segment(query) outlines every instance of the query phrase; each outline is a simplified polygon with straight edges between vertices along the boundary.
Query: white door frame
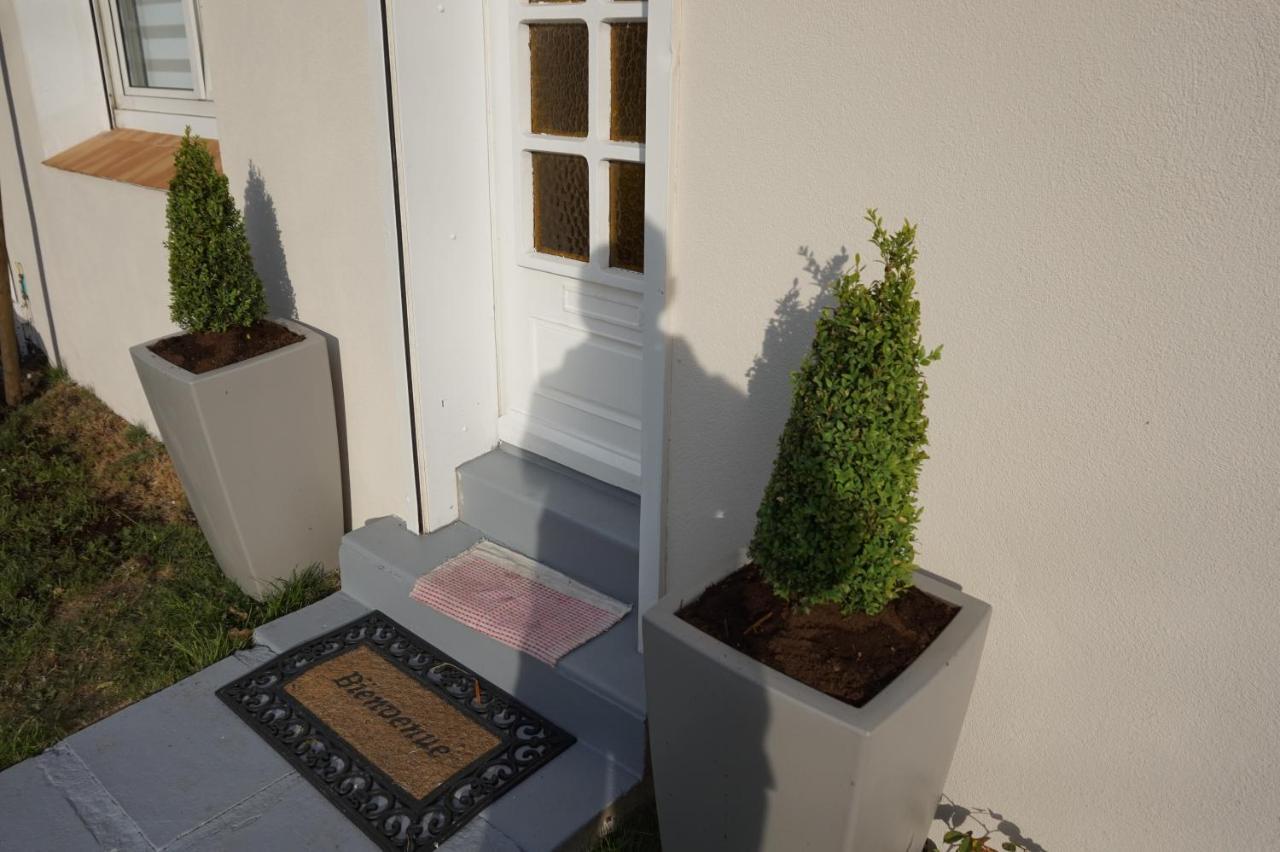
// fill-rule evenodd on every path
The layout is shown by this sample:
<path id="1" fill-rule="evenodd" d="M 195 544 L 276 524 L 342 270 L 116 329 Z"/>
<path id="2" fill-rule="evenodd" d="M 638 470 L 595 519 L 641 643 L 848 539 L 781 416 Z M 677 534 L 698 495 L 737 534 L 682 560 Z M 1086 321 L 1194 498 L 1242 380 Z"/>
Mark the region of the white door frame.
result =
<path id="1" fill-rule="evenodd" d="M 425 532 L 457 519 L 456 467 L 498 445 L 498 377 L 493 264 L 498 206 L 513 203 L 492 184 L 493 85 L 488 73 L 491 4 L 507 0 L 385 0 L 402 217 L 410 354 L 413 365 L 413 404 L 416 414 Z M 646 230 L 645 269 L 654 282 L 643 309 L 643 419 L 638 604 L 641 613 L 657 600 L 662 586 L 667 354 L 663 316 L 668 269 L 669 173 L 673 0 L 610 0 L 621 18 L 647 6 L 649 35 L 647 59 L 646 209 L 659 212 L 662 222 Z"/>

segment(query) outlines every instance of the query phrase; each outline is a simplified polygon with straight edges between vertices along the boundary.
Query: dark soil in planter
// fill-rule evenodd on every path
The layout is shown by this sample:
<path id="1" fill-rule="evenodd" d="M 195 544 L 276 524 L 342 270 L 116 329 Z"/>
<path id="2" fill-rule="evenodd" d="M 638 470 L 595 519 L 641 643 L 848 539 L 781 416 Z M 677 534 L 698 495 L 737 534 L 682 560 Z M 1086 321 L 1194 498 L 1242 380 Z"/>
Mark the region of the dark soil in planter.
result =
<path id="1" fill-rule="evenodd" d="M 845 615 L 834 605 L 816 606 L 804 613 L 776 596 L 762 578 L 756 565 L 748 565 L 716 584 L 678 612 L 680 618 L 756 660 L 811 687 L 857 707 L 862 707 L 906 669 L 933 642 L 960 609 L 912 587 L 875 617 L 862 614 Z"/>
<path id="2" fill-rule="evenodd" d="M 238 328 L 220 332 L 198 332 L 182 334 L 160 340 L 150 348 L 155 353 L 169 362 L 190 372 L 199 374 L 237 363 L 306 339 L 273 321 L 262 320 L 247 328 Z"/>

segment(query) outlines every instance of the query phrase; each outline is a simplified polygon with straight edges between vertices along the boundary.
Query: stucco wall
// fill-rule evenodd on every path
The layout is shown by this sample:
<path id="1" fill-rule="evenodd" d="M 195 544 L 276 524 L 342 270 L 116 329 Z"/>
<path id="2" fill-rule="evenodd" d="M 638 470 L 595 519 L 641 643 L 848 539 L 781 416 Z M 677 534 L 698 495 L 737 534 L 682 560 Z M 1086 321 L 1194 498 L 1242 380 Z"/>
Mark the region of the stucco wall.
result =
<path id="1" fill-rule="evenodd" d="M 23 264 L 31 302 L 29 314 L 41 344 L 52 356 L 55 342 L 63 363 L 79 381 L 90 386 L 126 419 L 155 427 L 126 350 L 129 344 L 168 331 L 166 258 L 161 244 L 164 237 L 164 194 L 60 171 L 41 165 L 45 158 L 109 127 L 90 14 L 88 4 L 66 0 L 13 0 L 0 5 L 0 27 L 13 102 L 4 119 L 2 172 L 5 221 L 11 262 Z M 36 225 L 33 229 L 14 138 L 20 137 Z M 45 276 L 43 281 L 34 231 L 38 235 Z"/>
<path id="2" fill-rule="evenodd" d="M 344 421 L 352 524 L 358 526 L 370 517 L 395 513 L 415 525 L 417 517 L 396 239 L 396 229 L 379 3 L 375 0 L 326 4 L 321 15 L 310 0 L 264 3 L 253 0 L 230 0 L 202 5 L 208 64 L 213 70 L 223 164 L 234 194 L 243 205 L 256 262 L 274 311 L 285 312 L 295 305 L 298 318 L 328 334 L 337 377 L 336 388 Z"/>
<path id="3" fill-rule="evenodd" d="M 204 3 L 203 43 L 217 110 L 224 168 L 246 221 L 272 308 L 316 327 L 330 336 L 352 522 L 393 512 L 413 521 L 416 516 L 394 221 L 394 210 L 378 3 L 335 3 L 319 16 L 309 3 Z M 163 192 L 64 172 L 42 165 L 44 158 L 109 127 L 88 3 L 83 0 L 6 0 L 0 3 L 0 21 L 39 235 L 59 352 L 67 369 L 127 419 L 155 427 L 126 349 L 131 344 L 175 330 L 169 319 Z M 36 328 L 47 348 L 52 347 L 10 123 L 6 118 L 0 149 L 0 174 L 12 261 L 24 264 Z"/>
<path id="4" fill-rule="evenodd" d="M 1273 3 L 1193 4 L 1136 0 L 1125 2 L 936 4 L 817 0 L 804 6 L 679 3 L 669 324 L 673 332 L 667 508 L 667 588 L 689 587 L 738 564 L 788 405 L 787 373 L 798 365 L 812 331 L 811 299 L 831 257 L 867 249 L 863 208 L 919 222 L 922 254 L 918 268 L 926 344 L 945 343 L 944 359 L 929 369 L 931 446 L 922 481 L 921 563 L 995 605 L 995 615 L 977 689 L 947 789 L 958 803 L 998 810 L 1047 848 L 1177 849 L 1246 847 L 1275 832 L 1280 791 L 1280 671 L 1273 662 L 1280 651 L 1280 454 L 1276 453 L 1280 352 L 1280 8 Z"/>

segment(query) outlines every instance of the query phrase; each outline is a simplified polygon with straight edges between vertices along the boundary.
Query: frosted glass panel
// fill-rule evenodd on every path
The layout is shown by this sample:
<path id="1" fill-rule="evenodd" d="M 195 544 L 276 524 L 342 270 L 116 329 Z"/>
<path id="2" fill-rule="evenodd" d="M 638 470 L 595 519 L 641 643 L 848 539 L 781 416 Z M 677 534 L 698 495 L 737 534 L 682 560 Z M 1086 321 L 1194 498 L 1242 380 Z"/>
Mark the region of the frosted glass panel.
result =
<path id="1" fill-rule="evenodd" d="M 534 247 L 540 252 L 567 257 L 586 262 L 589 255 L 589 178 L 587 160 L 578 156 L 532 152 Z"/>
<path id="2" fill-rule="evenodd" d="M 183 0 L 116 0 L 124 52 L 124 69 L 129 85 L 134 87 L 171 89 L 192 91 L 194 86 Z"/>
<path id="3" fill-rule="evenodd" d="M 533 132 L 565 136 L 586 136 L 588 129 L 588 71 L 589 33 L 586 25 L 578 23 L 529 24 L 531 107 L 531 125 Z"/>
<path id="4" fill-rule="evenodd" d="M 625 162 L 609 162 L 610 190 L 610 266 L 643 272 L 644 266 L 644 164 Z"/>
<path id="5" fill-rule="evenodd" d="M 647 23 L 620 23 L 611 25 L 611 139 L 622 141 L 645 142 Z"/>

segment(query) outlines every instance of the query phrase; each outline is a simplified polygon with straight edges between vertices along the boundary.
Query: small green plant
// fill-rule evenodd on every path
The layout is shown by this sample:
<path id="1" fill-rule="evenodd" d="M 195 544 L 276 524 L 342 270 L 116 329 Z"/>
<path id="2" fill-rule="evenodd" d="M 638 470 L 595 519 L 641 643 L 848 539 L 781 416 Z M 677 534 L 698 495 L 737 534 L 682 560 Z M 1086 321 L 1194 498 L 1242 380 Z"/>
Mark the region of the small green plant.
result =
<path id="1" fill-rule="evenodd" d="M 243 220 L 230 194 L 227 178 L 217 170 L 212 154 L 202 140 L 187 130 L 175 156 L 176 173 L 169 186 L 166 217 L 169 235 L 165 245 L 169 252 L 170 306 L 172 320 L 188 332 L 217 332 L 251 325 L 265 317 L 267 307 L 263 285 L 255 271 Z"/>
<path id="2" fill-rule="evenodd" d="M 861 256 L 856 256 L 853 270 L 833 285 L 834 305 L 821 313 L 810 352 L 793 378 L 793 405 L 759 512 L 749 554 L 777 595 L 804 607 L 835 602 L 843 611 L 876 614 L 909 586 L 915 566 L 914 537 L 920 513 L 915 496 L 920 466 L 925 457 L 927 419 L 923 409 L 928 390 L 921 369 L 941 356 L 941 346 L 927 353 L 920 339 L 920 307 L 915 295 L 916 228 L 907 222 L 895 233 L 888 233 L 874 209 L 866 217 L 874 229 L 871 241 L 879 250 L 884 266 L 883 279 L 863 284 Z"/>

